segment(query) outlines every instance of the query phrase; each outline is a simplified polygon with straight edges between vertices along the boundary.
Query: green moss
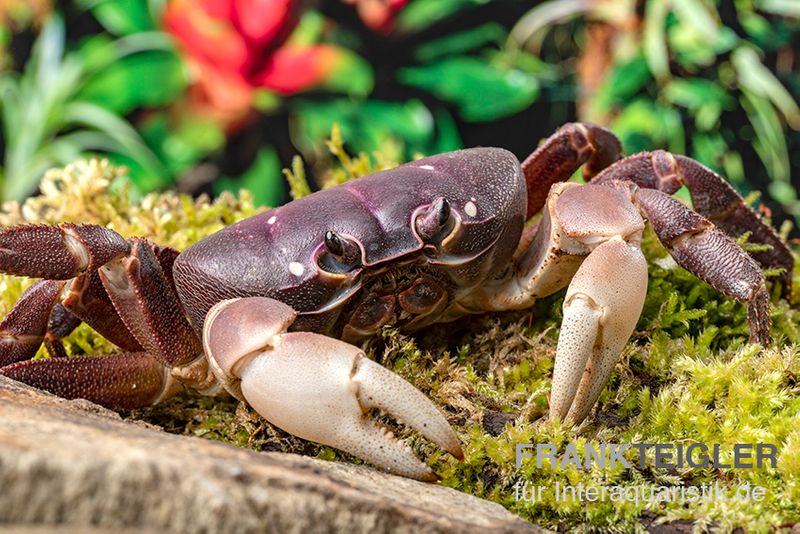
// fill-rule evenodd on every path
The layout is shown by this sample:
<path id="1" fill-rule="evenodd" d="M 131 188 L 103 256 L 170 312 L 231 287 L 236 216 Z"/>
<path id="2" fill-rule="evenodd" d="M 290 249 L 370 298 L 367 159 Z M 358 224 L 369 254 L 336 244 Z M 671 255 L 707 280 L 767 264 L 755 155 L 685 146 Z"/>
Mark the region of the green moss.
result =
<path id="1" fill-rule="evenodd" d="M 443 475 L 443 484 L 498 502 L 526 518 L 549 527 L 631 529 L 644 518 L 656 516 L 665 521 L 684 518 L 730 530 L 738 525 L 758 533 L 800 518 L 800 352 L 799 305 L 774 298 L 772 310 L 774 346 L 765 351 L 747 344 L 746 310 L 674 264 L 649 230 L 642 245 L 650 265 L 650 282 L 642 316 L 593 415 L 577 430 L 544 421 L 564 292 L 538 302 L 530 311 L 478 316 L 430 328 L 422 336 L 409 337 L 389 328 L 364 347 L 374 358 L 412 382 L 444 409 L 466 449 L 464 463 L 453 460 L 414 433 L 399 428 L 400 434 Z M 166 193 L 131 202 L 121 170 L 99 161 L 81 162 L 47 174 L 40 195 L 21 206 L 7 203 L 0 224 L 76 221 L 109 225 L 123 235 L 147 235 L 155 241 L 181 249 L 228 224 L 257 212 L 247 192 L 213 201 Z M 772 443 L 779 448 L 777 469 L 657 469 L 649 463 L 644 469 L 538 469 L 531 463 L 515 469 L 515 445 L 522 443 L 582 444 L 587 443 L 720 443 L 728 452 L 734 443 Z M 128 414 L 165 427 L 167 431 L 211 438 L 254 449 L 292 451 L 332 459 L 354 460 L 339 452 L 294 438 L 271 426 L 249 408 L 230 399 L 212 399 L 189 393 L 161 405 Z M 676 503 L 555 502 L 551 492 L 535 503 L 515 500 L 514 484 L 520 480 L 551 488 L 556 484 L 678 486 L 718 482 L 730 490 L 746 482 L 768 488 L 762 503 L 697 503 L 685 507 Z M 326 183 L 337 183 L 392 164 L 363 156 L 347 157 L 340 138 L 334 135 L 330 145 L 341 165 L 327 175 Z M 83 325 L 66 343 L 69 354 L 112 352 L 114 347 Z M 0 275 L 0 314 L 5 314 L 29 281 Z M 289 174 L 298 197 L 309 190 L 300 163 Z M 800 275 L 794 274 L 794 295 L 800 294 Z"/>

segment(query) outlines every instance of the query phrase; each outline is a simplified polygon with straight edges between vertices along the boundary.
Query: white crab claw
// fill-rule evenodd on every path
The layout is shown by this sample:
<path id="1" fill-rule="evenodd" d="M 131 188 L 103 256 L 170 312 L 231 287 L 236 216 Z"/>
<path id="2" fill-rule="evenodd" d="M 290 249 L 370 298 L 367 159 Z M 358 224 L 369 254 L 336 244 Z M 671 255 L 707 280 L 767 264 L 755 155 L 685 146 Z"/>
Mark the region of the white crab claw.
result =
<path id="1" fill-rule="evenodd" d="M 647 264 L 638 246 L 618 239 L 612 239 L 598 246 L 587 257 L 570 283 L 564 302 L 564 314 L 556 354 L 550 404 L 550 419 L 565 419 L 575 425 L 583 421 L 597 400 L 635 326 L 642 311 L 647 285 Z"/>
<path id="2" fill-rule="evenodd" d="M 296 436 L 340 449 L 387 470 L 407 477 L 430 481 L 438 478 L 430 468 L 416 457 L 409 447 L 377 423 L 370 414 L 375 407 L 411 427 L 460 460 L 463 456 L 458 439 L 441 413 L 430 400 L 414 387 L 395 374 L 370 360 L 357 348 L 339 340 L 308 332 L 285 333 L 286 319 L 295 315 L 289 307 L 267 298 L 248 298 L 222 302 L 210 310 L 204 326 L 204 344 L 212 369 L 231 392 L 240 396 L 271 423 Z M 242 324 L 254 327 L 256 331 L 246 332 Z"/>

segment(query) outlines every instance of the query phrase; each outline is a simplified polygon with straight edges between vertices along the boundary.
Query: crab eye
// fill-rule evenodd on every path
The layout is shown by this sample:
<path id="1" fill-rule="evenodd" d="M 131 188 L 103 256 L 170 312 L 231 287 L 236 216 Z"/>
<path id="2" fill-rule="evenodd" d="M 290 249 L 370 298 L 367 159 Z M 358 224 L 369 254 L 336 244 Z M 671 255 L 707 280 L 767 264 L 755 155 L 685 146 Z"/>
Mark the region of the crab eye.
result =
<path id="1" fill-rule="evenodd" d="M 448 227 L 451 219 L 451 211 L 449 202 L 442 197 L 438 197 L 424 212 L 418 215 L 414 223 L 416 231 L 420 238 L 424 241 L 428 241 L 435 237 Z"/>
<path id="2" fill-rule="evenodd" d="M 321 268 L 329 272 L 336 273 L 342 273 L 351 271 L 361 265 L 361 252 L 359 246 L 353 241 L 333 231 L 326 231 L 324 238 L 325 251 L 321 255 L 318 262 Z"/>

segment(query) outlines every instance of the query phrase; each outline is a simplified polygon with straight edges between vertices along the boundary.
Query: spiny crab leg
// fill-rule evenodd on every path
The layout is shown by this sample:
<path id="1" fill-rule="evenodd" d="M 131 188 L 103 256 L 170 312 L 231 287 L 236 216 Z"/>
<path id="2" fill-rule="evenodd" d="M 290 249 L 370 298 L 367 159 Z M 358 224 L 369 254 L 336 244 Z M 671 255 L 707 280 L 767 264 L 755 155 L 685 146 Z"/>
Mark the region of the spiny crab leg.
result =
<path id="1" fill-rule="evenodd" d="M 597 246 L 585 260 L 570 283 L 564 302 L 564 315 L 556 355 L 550 405 L 550 420 L 565 419 L 578 424 L 586 417 L 598 398 L 621 352 L 632 333 L 643 307 L 647 285 L 647 267 L 645 259 L 638 246 L 619 239 L 612 239 Z"/>
<path id="2" fill-rule="evenodd" d="M 271 423 L 296 436 L 340 449 L 394 473 L 421 480 L 432 481 L 439 477 L 413 454 L 410 448 L 373 420 L 370 412 L 376 407 L 410 426 L 457 458 L 462 459 L 463 454 L 457 438 L 444 417 L 429 399 L 403 379 L 367 358 L 362 351 L 347 343 L 318 334 L 303 332 L 285 333 L 297 314 L 288 306 L 269 298 L 252 297 L 222 301 L 209 311 L 204 324 L 204 346 L 211 369 L 227 390 L 249 404 Z"/>

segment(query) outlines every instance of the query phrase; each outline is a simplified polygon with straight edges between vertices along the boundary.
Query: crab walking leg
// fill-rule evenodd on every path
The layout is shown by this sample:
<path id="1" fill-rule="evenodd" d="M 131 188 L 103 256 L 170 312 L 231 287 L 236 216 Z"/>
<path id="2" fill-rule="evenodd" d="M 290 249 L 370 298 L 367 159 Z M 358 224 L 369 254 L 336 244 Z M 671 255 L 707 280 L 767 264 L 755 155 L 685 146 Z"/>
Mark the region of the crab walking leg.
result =
<path id="1" fill-rule="evenodd" d="M 17 275 L 54 280 L 65 280 L 95 269 L 111 260 L 126 255 L 130 247 L 128 242 L 114 231 L 104 227 L 93 225 L 62 224 L 57 226 L 27 225 L 11 227 L 0 231 L 0 272 Z"/>
<path id="2" fill-rule="evenodd" d="M 768 346 L 770 329 L 769 298 L 762 272 L 755 260 L 730 238 L 718 229 L 711 222 L 668 195 L 653 189 L 638 189 L 632 186 L 632 200 L 647 217 L 658 237 L 678 264 L 722 293 L 747 305 L 751 343 L 759 343 L 764 346 Z"/>
<path id="3" fill-rule="evenodd" d="M 154 247 L 144 239 L 131 238 L 131 254 L 109 262 L 99 269 L 99 276 L 119 316 L 132 335 L 145 351 L 166 365 L 180 367 L 185 366 L 202 355 L 202 347 L 195 333 L 181 309 L 171 278 L 164 274 Z"/>
<path id="4" fill-rule="evenodd" d="M 550 187 L 555 183 L 568 180 L 575 171 L 585 163 L 583 171 L 584 177 L 589 179 L 618 159 L 622 152 L 621 143 L 611 131 L 596 125 L 579 123 L 568 123 L 560 128 L 537 148 L 521 165 L 526 178 L 528 198 L 526 220 L 530 218 L 544 206 Z"/>
<path id="5" fill-rule="evenodd" d="M 149 355 L 141 353 L 120 353 L 103 356 L 28 360 L 0 367 L 0 374 L 67 399 L 83 398 L 104 406 L 116 409 L 130 409 L 151 405 L 172 395 L 183 388 L 170 375 L 169 370 Z"/>
<path id="6" fill-rule="evenodd" d="M 51 358 L 62 358 L 67 356 L 62 340 L 71 334 L 83 321 L 71 313 L 60 303 L 56 303 L 51 311 L 49 319 L 46 333 L 44 337 L 44 344 L 48 353 Z"/>
<path id="7" fill-rule="evenodd" d="M 414 455 L 410 448 L 373 420 L 370 411 L 380 409 L 411 427 L 459 459 L 464 457 L 457 438 L 444 417 L 431 401 L 409 383 L 366 357 L 362 351 L 347 343 L 317 334 L 304 332 L 284 333 L 296 314 L 290 307 L 272 299 L 254 297 L 223 301 L 209 311 L 204 326 L 204 344 L 212 371 L 230 392 L 248 403 L 267 420 L 293 435 L 337 448 L 397 474 L 426 481 L 437 480 L 435 473 Z"/>
<path id="8" fill-rule="evenodd" d="M 86 323 L 102 336 L 127 352 L 140 352 L 144 350 L 124 323 L 113 304 L 103 284 L 98 271 L 94 271 L 78 277 L 69 282 L 61 303 L 66 310 Z"/>
<path id="9" fill-rule="evenodd" d="M 550 405 L 550 419 L 564 419 L 576 424 L 582 422 L 595 403 L 632 332 L 641 313 L 647 288 L 647 267 L 645 259 L 639 248 L 618 238 L 613 238 L 596 247 L 584 261 L 569 285 L 564 303 L 564 314 L 556 355 Z"/>
<path id="10" fill-rule="evenodd" d="M 30 359 L 34 356 L 44 340 L 48 330 L 48 321 L 54 306 L 58 301 L 59 296 L 63 289 L 65 281 L 37 281 L 26 290 L 0 324 L 0 367 L 16 362 Z"/>
<path id="11" fill-rule="evenodd" d="M 750 242 L 771 245 L 771 250 L 751 252 L 751 256 L 764 266 L 784 268 L 781 278 L 783 296 L 788 297 L 791 291 L 794 260 L 790 250 L 772 226 L 765 223 L 746 203 L 736 190 L 721 176 L 693 159 L 663 151 L 639 153 L 624 159 L 615 165 L 605 170 L 592 179 L 592 183 L 603 183 L 621 180 L 632 182 L 643 188 L 656 190 L 670 195 L 676 192 L 682 185 L 686 185 L 690 193 L 694 210 L 706 218 L 728 235 L 734 237 L 750 232 Z"/>

